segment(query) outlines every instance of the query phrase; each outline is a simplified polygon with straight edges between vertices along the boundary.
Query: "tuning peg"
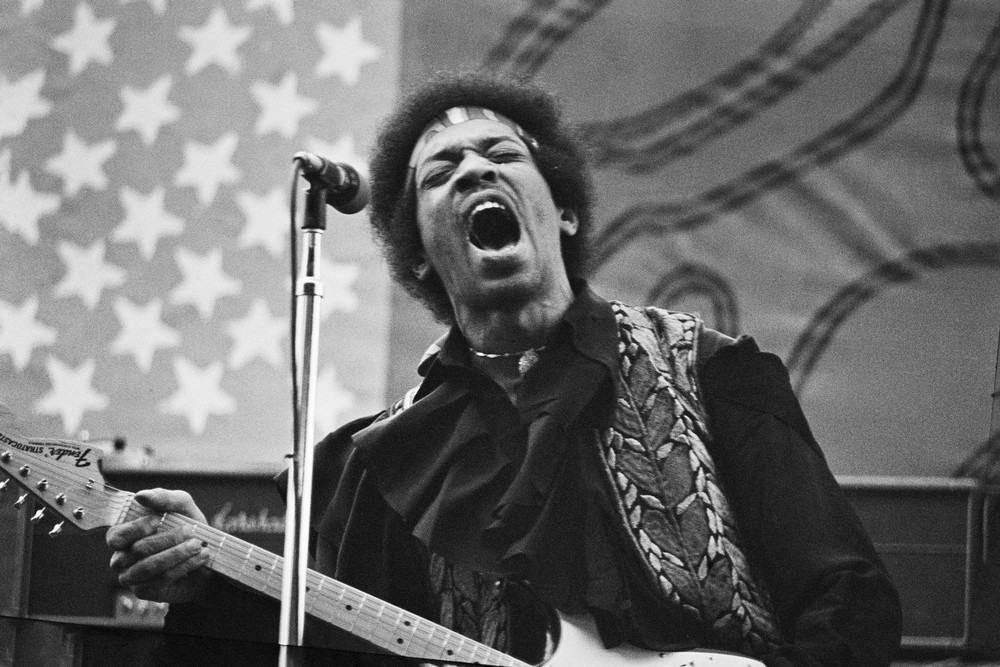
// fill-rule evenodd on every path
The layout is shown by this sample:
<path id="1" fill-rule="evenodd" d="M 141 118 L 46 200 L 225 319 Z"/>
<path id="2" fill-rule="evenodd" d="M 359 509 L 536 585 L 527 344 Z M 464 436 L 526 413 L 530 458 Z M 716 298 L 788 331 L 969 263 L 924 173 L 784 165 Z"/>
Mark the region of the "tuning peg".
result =
<path id="1" fill-rule="evenodd" d="M 28 495 L 27 493 L 24 493 L 15 501 L 13 506 L 16 508 L 20 508 L 24 504 L 27 499 Z"/>
<path id="2" fill-rule="evenodd" d="M 43 518 L 44 514 L 44 508 L 39 508 L 35 513 L 30 519 L 31 523 L 36 524 Z"/>
<path id="3" fill-rule="evenodd" d="M 5 450 L 1 455 L 0 453 L 0 460 L 4 463 L 9 463 L 11 459 L 11 454 L 9 450 Z"/>
<path id="4" fill-rule="evenodd" d="M 47 479 L 43 479 L 36 483 L 36 488 L 41 491 L 45 491 L 48 487 L 49 483 Z"/>
<path id="5" fill-rule="evenodd" d="M 51 531 L 48 532 L 49 537 L 55 537 L 59 535 L 62 531 L 62 529 L 64 522 L 60 522 L 54 526 Z"/>
<path id="6" fill-rule="evenodd" d="M 28 477 L 30 474 L 30 466 L 26 465 L 23 465 L 19 470 L 19 474 L 23 477 Z"/>
<path id="7" fill-rule="evenodd" d="M 9 483 L 9 478 L 8 478 L 1 481 L 0 482 L 0 493 L 1 493 L 5 490 Z"/>

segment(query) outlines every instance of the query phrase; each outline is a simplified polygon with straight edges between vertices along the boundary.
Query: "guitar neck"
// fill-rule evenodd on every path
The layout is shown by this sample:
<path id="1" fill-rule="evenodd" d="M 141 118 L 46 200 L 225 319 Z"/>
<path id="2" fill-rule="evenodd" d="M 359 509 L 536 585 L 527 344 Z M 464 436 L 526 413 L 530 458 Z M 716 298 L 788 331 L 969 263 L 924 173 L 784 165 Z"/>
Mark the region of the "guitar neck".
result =
<path id="1" fill-rule="evenodd" d="M 310 569 L 306 576 L 305 610 L 307 614 L 341 629 L 387 652 L 407 657 L 495 665 L 502 667 L 529 667 L 527 664 L 499 651 Z M 210 558 L 207 567 L 214 572 L 276 600 L 281 600 L 283 558 L 208 525 L 178 514 L 169 513 L 162 515 L 161 530 L 193 525 L 194 535 L 209 550 Z M 119 522 L 123 522 L 150 513 L 135 501 L 129 503 Z"/>

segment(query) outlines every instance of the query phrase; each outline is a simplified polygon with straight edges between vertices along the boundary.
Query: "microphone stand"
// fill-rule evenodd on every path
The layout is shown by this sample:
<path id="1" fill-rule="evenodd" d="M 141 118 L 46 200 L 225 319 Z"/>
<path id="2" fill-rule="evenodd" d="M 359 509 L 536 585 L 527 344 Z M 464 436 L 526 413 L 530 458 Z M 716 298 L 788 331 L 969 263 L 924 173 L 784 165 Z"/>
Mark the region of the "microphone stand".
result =
<path id="1" fill-rule="evenodd" d="M 326 228 L 326 201 L 327 187 L 311 181 L 306 193 L 302 227 L 302 261 L 295 287 L 295 303 L 301 316 L 303 341 L 292 341 L 292 355 L 301 352 L 302 358 L 297 378 L 292 378 L 299 388 L 293 455 L 289 457 L 287 482 L 284 554 L 279 632 L 279 667 L 302 664 L 302 654 L 293 648 L 303 644 L 308 563 L 315 421 L 315 393 L 319 329 L 319 312 L 323 289 L 320 279 L 320 239 Z"/>

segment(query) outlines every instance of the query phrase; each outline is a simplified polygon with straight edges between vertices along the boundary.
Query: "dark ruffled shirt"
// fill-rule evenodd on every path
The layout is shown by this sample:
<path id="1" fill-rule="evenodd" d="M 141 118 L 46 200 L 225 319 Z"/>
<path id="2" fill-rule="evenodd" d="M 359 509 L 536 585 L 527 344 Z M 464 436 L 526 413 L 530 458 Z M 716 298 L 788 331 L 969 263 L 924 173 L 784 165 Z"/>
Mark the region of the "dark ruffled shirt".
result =
<path id="1" fill-rule="evenodd" d="M 607 644 L 627 641 L 653 648 L 679 648 L 707 642 L 684 616 L 669 606 L 650 583 L 613 509 L 596 450 L 585 435 L 611 420 L 618 360 L 616 324 L 609 305 L 584 287 L 536 365 L 528 371 L 512 402 L 500 387 L 476 370 L 460 332 L 452 330 L 438 354 L 421 367 L 426 376 L 415 404 L 391 418 L 384 414 L 346 424 L 317 445 L 314 499 L 316 569 L 435 621 L 439 613 L 428 582 L 427 553 L 437 553 L 453 564 L 504 581 L 526 580 L 541 600 L 566 612 L 591 611 Z M 698 346 L 698 378 L 712 438 L 709 447 L 754 568 L 770 591 L 788 643 L 763 659 L 771 667 L 794 665 L 888 665 L 898 645 L 900 612 L 897 594 L 870 542 L 830 472 L 790 386 L 786 369 L 776 356 L 760 352 L 751 338 L 732 340 L 706 329 Z M 249 595 L 216 581 L 212 599 L 205 605 L 174 605 L 167 626 L 191 633 L 194 621 L 215 615 L 222 635 L 246 636 L 246 615 L 238 630 L 221 610 L 237 604 L 254 609 L 255 632 L 264 632 L 276 605 L 249 600 Z M 351 647 L 341 632 L 309 627 L 311 643 Z M 538 631 L 522 622 L 511 638 L 512 649 L 527 654 L 537 641 L 515 635 Z"/>
<path id="2" fill-rule="evenodd" d="M 457 566 L 482 573 L 528 579 L 547 602 L 569 612 L 583 612 L 588 606 L 586 554 L 588 545 L 600 544 L 607 553 L 607 539 L 599 529 L 608 520 L 596 518 L 604 491 L 596 451 L 586 433 L 609 423 L 613 401 L 612 373 L 617 367 L 616 323 L 610 307 L 587 290 L 578 297 L 537 361 L 514 390 L 513 404 L 502 388 L 475 369 L 465 338 L 454 328 L 426 370 L 426 379 L 414 405 L 403 412 L 359 432 L 353 440 L 383 497 L 429 551 L 438 554 Z"/>

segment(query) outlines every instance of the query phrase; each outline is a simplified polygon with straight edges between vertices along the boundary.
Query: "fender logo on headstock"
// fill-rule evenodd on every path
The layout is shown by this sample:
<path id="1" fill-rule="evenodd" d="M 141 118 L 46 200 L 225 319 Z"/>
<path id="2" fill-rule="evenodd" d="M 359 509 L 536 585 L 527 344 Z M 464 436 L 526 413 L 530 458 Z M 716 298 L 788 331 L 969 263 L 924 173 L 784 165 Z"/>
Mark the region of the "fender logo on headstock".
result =
<path id="1" fill-rule="evenodd" d="M 11 438 L 0 432 L 0 442 L 17 450 L 54 459 L 59 463 L 65 458 L 76 459 L 74 463 L 75 467 L 84 468 L 92 465 L 92 461 L 87 458 L 92 449 L 66 442 L 30 441 L 26 444 Z"/>

